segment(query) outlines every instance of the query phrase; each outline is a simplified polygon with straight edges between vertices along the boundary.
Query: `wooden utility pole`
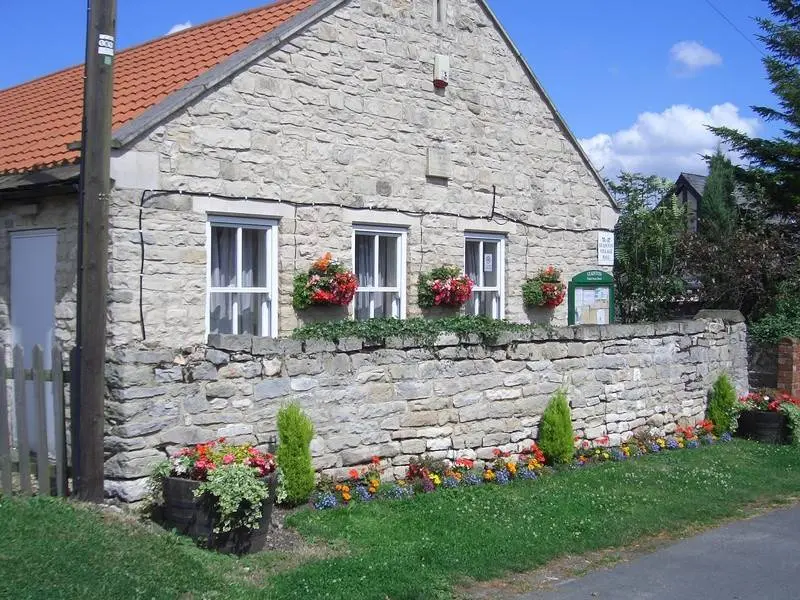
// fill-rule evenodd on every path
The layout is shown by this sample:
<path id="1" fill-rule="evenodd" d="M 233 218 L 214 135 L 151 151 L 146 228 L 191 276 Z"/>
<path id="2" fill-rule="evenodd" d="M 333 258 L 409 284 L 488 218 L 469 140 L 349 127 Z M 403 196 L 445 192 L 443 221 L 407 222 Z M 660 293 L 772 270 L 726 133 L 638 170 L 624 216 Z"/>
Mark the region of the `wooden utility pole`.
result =
<path id="1" fill-rule="evenodd" d="M 81 147 L 79 248 L 78 265 L 77 353 L 77 382 L 78 398 L 70 400 L 76 404 L 73 447 L 74 487 L 79 499 L 95 502 L 102 502 L 104 487 L 104 419 L 106 324 L 108 277 L 108 205 L 110 190 L 110 157 L 116 17 L 116 0 L 89 0 L 85 73 L 83 129 Z"/>

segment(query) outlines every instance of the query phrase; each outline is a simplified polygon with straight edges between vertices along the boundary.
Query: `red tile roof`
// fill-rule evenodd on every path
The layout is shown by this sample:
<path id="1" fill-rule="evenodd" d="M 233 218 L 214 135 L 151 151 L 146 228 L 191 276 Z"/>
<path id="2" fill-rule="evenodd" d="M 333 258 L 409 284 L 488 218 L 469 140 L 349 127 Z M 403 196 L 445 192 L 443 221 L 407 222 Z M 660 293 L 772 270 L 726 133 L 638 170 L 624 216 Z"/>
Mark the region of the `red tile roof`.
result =
<path id="1" fill-rule="evenodd" d="M 119 128 L 192 80 L 314 4 L 318 0 L 281 0 L 269 5 L 178 32 L 117 53 L 114 76 L 113 130 Z M 78 65 L 5 90 L 0 91 L 0 174 L 26 171 L 78 162 L 79 152 L 66 149 L 69 143 L 79 141 L 81 134 L 84 65 Z"/>

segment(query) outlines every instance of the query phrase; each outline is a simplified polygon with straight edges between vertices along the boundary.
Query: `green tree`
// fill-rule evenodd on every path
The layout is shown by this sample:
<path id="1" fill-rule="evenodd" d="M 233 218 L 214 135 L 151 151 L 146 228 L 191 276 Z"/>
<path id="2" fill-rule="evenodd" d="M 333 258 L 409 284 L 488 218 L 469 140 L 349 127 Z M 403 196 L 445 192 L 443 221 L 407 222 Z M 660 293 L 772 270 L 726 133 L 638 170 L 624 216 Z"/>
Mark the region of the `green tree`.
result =
<path id="1" fill-rule="evenodd" d="M 738 225 L 738 213 L 734 197 L 736 185 L 735 170 L 730 160 L 718 149 L 716 153 L 709 158 L 709 171 L 699 209 L 700 217 L 700 223 L 699 230 L 706 239 L 717 241 L 723 241 L 731 238 Z"/>
<path id="2" fill-rule="evenodd" d="M 778 101 L 778 107 L 754 106 L 753 110 L 765 120 L 783 123 L 782 135 L 771 139 L 752 137 L 731 128 L 722 127 L 710 129 L 744 157 L 750 166 L 740 171 L 741 177 L 753 187 L 762 189 L 773 213 L 789 213 L 795 210 L 800 202 L 800 0 L 767 0 L 773 18 L 757 18 L 763 33 L 758 37 L 765 45 L 769 53 L 763 60 L 772 89 Z"/>
<path id="3" fill-rule="evenodd" d="M 539 427 L 539 444 L 540 448 L 549 462 L 564 464 L 570 462 L 574 454 L 574 432 L 572 426 L 571 415 L 565 390 L 561 389 L 554 394 L 544 412 Z"/>
<path id="4" fill-rule="evenodd" d="M 685 228 L 686 219 L 685 211 L 674 196 L 669 196 L 670 182 L 656 176 L 648 176 L 636 173 L 622 173 L 618 182 L 607 182 L 622 209 L 615 231 L 616 259 L 614 270 L 617 308 L 616 313 L 621 321 L 628 322 L 661 320 L 669 316 L 669 304 L 684 293 L 686 285 L 681 276 L 678 250 Z"/>
<path id="5" fill-rule="evenodd" d="M 314 434 L 314 429 L 311 421 L 297 404 L 292 403 L 281 407 L 277 415 L 277 424 L 279 439 L 279 444 L 276 457 L 278 466 L 281 471 L 286 492 L 287 503 L 298 504 L 305 502 L 309 497 L 315 485 L 315 473 L 313 468 L 310 450 L 310 443 Z"/>
<path id="6" fill-rule="evenodd" d="M 736 424 L 735 420 L 737 396 L 736 391 L 730 380 L 726 374 L 722 374 L 716 380 L 708 396 L 708 401 L 707 416 L 714 424 L 714 434 L 721 435 L 726 432 L 731 432 Z"/>

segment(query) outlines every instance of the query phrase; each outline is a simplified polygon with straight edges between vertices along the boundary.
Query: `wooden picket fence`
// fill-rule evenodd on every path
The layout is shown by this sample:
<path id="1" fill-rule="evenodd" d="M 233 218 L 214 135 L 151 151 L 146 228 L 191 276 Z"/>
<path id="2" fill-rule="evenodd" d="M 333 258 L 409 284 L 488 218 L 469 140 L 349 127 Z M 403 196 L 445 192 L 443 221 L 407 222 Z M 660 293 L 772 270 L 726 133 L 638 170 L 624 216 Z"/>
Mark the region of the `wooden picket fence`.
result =
<path id="1" fill-rule="evenodd" d="M 12 366 L 7 367 L 4 347 L 0 346 L 0 490 L 5 494 L 15 493 L 66 496 L 68 492 L 67 479 L 66 425 L 64 383 L 65 379 L 62 363 L 62 351 L 57 345 L 52 348 L 52 367 L 44 370 L 44 352 L 38 344 L 32 351 L 32 369 L 25 369 L 23 347 L 14 346 Z M 29 437 L 29 415 L 26 382 L 33 382 L 34 411 L 37 448 L 33 449 Z M 48 448 L 47 407 L 46 382 L 52 382 L 52 422 L 54 426 L 54 448 Z M 8 380 L 13 381 L 13 408 L 8 390 Z M 35 475 L 36 482 L 32 485 L 31 475 Z"/>

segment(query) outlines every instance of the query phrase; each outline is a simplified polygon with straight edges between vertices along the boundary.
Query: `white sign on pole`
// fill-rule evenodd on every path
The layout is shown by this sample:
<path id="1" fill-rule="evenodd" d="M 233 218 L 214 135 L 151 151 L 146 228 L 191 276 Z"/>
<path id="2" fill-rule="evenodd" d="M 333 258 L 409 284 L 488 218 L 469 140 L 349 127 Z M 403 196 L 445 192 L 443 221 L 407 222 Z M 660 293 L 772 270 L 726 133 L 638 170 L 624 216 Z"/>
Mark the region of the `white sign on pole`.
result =
<path id="1" fill-rule="evenodd" d="M 600 231 L 598 234 L 597 259 L 598 265 L 603 266 L 614 266 L 614 232 Z"/>

